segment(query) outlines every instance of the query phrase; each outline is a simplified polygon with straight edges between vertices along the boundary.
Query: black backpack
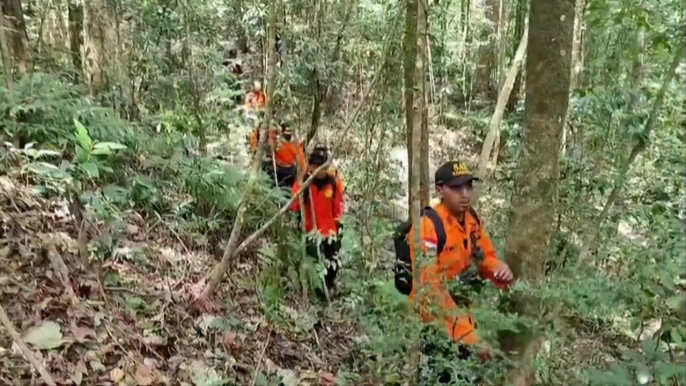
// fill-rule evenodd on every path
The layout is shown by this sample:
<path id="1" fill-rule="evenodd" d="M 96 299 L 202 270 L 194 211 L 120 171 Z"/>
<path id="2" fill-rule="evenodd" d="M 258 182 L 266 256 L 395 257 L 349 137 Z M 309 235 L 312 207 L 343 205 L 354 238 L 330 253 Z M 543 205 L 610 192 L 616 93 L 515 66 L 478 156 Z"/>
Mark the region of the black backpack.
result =
<path id="1" fill-rule="evenodd" d="M 394 272 L 396 289 L 404 295 L 409 295 L 412 290 L 412 264 L 411 259 L 410 246 L 407 241 L 408 235 L 412 227 L 412 221 L 409 220 L 400 224 L 396 229 L 394 235 L 394 242 L 396 258 L 396 262 Z M 422 211 L 422 217 L 428 217 L 433 223 L 437 237 L 437 252 L 436 256 L 438 256 L 443 252 L 446 243 L 447 237 L 443 221 L 437 212 L 431 207 L 425 207 Z M 469 212 L 474 218 L 480 229 L 481 221 L 474 209 L 470 207 Z M 474 251 L 475 255 L 482 252 Z"/>

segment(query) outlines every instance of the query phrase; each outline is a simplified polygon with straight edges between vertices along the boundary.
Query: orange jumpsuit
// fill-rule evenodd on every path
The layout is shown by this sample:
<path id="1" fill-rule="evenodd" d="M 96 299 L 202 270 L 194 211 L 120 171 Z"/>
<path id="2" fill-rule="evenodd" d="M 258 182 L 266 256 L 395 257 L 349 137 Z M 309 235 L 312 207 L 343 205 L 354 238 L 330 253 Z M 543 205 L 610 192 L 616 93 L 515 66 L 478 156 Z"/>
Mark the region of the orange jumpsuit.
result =
<path id="1" fill-rule="evenodd" d="M 477 220 L 468 213 L 465 214 L 465 229 L 460 225 L 459 221 L 451 215 L 443 204 L 439 204 L 434 208 L 442 219 L 446 234 L 445 246 L 440 256 L 434 256 L 438 240 L 433 223 L 428 217 L 423 217 L 420 231 L 422 249 L 425 253 L 425 259 L 433 259 L 424 265 L 419 275 L 423 289 L 418 293 L 417 283 L 413 281 L 413 287 L 410 297 L 410 302 L 418 306 L 423 322 L 428 323 L 442 319 L 449 335 L 453 341 L 469 345 L 476 344 L 480 340 L 472 316 L 459 312 L 457 305 L 444 285 L 445 282 L 455 279 L 471 265 L 472 248 L 470 235 L 473 231 L 478 233 L 480 237 L 478 242 L 484 253 L 484 260 L 479 271 L 481 276 L 494 282 L 498 287 L 505 288 L 508 284 L 499 282 L 494 279 L 493 274 L 503 263 L 497 258 L 495 250 L 489 237 L 483 229 L 483 224 L 479 226 Z M 408 234 L 413 270 L 416 266 L 414 248 L 412 241 L 413 229 Z M 432 305 L 441 311 L 432 310 Z"/>
<path id="2" fill-rule="evenodd" d="M 252 155 L 256 151 L 259 144 L 259 138 L 260 128 L 258 127 L 251 132 L 250 141 L 250 145 L 249 150 Z M 278 137 L 278 133 L 275 129 L 270 130 L 268 139 L 272 144 L 276 142 Z"/>
<path id="3" fill-rule="evenodd" d="M 275 161 L 277 166 L 282 167 L 289 167 L 296 166 L 296 163 L 299 162 L 301 166 L 300 167 L 303 171 L 306 165 L 305 158 L 304 154 L 299 146 L 290 141 L 281 140 L 278 144 L 275 153 Z"/>
<path id="4" fill-rule="evenodd" d="M 246 96 L 245 101 L 246 99 L 246 108 L 251 111 L 261 111 L 265 109 L 266 103 L 266 96 L 263 91 L 259 91 L 251 90 Z"/>
<path id="5" fill-rule="evenodd" d="M 338 235 L 339 229 L 339 222 L 343 215 L 344 205 L 344 196 L 343 185 L 339 179 L 329 175 L 327 175 L 323 181 L 314 181 L 309 187 L 309 198 L 305 203 L 305 228 L 308 233 L 314 229 L 313 213 L 316 221 L 317 229 L 322 236 Z M 300 200 L 296 200 L 290 209 L 295 212 L 300 212 Z M 292 188 L 292 193 L 295 195 L 300 188 L 301 184 L 297 181 Z"/>

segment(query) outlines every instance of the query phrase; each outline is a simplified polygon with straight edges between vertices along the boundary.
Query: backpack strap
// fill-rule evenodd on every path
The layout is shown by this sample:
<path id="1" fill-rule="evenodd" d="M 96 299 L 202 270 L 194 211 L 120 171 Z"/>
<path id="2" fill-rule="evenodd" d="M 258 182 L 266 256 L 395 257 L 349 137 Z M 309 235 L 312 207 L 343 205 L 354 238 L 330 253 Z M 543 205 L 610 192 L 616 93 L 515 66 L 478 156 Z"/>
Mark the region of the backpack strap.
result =
<path id="1" fill-rule="evenodd" d="M 436 210 L 430 207 L 423 208 L 423 215 L 428 217 L 433 223 L 437 237 L 437 257 L 443 252 L 446 243 L 447 237 L 444 225 L 442 219 Z"/>
<path id="2" fill-rule="evenodd" d="M 471 216 L 475 219 L 480 229 L 481 226 L 481 220 L 477 213 L 476 212 L 473 207 L 470 206 L 469 208 L 469 212 Z"/>

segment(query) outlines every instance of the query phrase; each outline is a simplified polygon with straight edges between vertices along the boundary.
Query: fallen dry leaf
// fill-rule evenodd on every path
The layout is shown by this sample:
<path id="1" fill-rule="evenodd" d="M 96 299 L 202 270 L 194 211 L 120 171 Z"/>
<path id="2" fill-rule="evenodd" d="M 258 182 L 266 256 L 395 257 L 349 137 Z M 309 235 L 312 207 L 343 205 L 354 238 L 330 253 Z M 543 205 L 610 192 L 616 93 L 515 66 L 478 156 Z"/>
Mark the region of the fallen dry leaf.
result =
<path id="1" fill-rule="evenodd" d="M 336 379 L 334 375 L 328 372 L 321 371 L 319 374 L 319 381 L 322 386 L 334 386 L 336 383 Z"/>
<path id="2" fill-rule="evenodd" d="M 70 327 L 70 329 L 73 335 L 77 342 L 82 342 L 86 339 L 85 338 L 89 336 L 93 338 L 96 338 L 96 333 L 93 329 L 86 327 L 82 327 L 76 326 L 73 322 Z"/>
<path id="3" fill-rule="evenodd" d="M 237 335 L 235 332 L 231 331 L 225 331 L 223 335 L 222 341 L 224 345 L 228 348 L 232 348 L 235 342 Z"/>
<path id="4" fill-rule="evenodd" d="M 143 386 L 151 385 L 154 381 L 154 377 L 152 371 L 149 367 L 145 365 L 141 364 L 137 365 L 135 374 L 133 376 L 136 381 L 138 385 Z"/>
<path id="5" fill-rule="evenodd" d="M 122 380 L 124 378 L 125 374 L 120 368 L 115 368 L 110 371 L 110 379 L 114 382 L 118 382 Z"/>
<path id="6" fill-rule="evenodd" d="M 72 381 L 77 385 L 80 385 L 82 381 L 83 377 L 83 376 L 88 374 L 88 371 L 86 366 L 84 362 L 80 361 L 79 361 L 75 368 L 74 368 L 72 373 L 69 376 Z"/>

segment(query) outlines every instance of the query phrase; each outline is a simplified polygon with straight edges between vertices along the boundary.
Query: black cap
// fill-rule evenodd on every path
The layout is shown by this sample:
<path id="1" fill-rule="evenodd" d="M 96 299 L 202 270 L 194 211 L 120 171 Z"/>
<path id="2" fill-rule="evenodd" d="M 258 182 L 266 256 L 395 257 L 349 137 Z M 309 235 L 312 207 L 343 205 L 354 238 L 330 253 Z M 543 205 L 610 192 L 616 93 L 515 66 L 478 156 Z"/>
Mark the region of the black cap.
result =
<path id="1" fill-rule="evenodd" d="M 480 179 L 476 178 L 467 167 L 465 164 L 455 161 L 451 161 L 440 166 L 435 173 L 435 184 L 439 186 L 443 185 L 456 187 L 475 181 L 480 181 Z"/>
<path id="2" fill-rule="evenodd" d="M 317 145 L 310 154 L 308 158 L 308 163 L 319 166 L 323 165 L 328 159 L 329 156 L 327 147 L 322 145 Z"/>

